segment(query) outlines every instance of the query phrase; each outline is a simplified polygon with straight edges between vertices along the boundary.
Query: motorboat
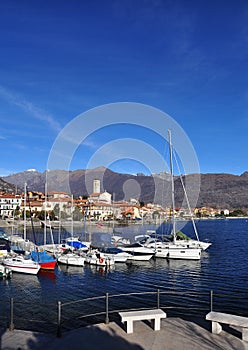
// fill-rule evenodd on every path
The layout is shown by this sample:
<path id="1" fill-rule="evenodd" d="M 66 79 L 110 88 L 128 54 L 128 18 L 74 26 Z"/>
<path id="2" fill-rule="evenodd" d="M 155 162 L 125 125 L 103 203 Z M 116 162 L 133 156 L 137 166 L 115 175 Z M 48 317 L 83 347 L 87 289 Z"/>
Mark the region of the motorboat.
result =
<path id="1" fill-rule="evenodd" d="M 131 255 L 128 259 L 128 260 L 132 260 L 147 261 L 151 259 L 154 255 L 155 254 L 155 250 L 152 248 L 145 247 L 145 246 L 138 242 L 135 242 L 135 243 L 123 246 L 121 246 L 121 249 L 125 252 L 129 253 Z"/>
<path id="2" fill-rule="evenodd" d="M 88 252 L 87 252 L 85 256 L 85 263 L 92 265 L 103 266 L 107 267 L 115 264 L 114 258 L 106 255 L 98 250 L 93 250 Z"/>
<path id="3" fill-rule="evenodd" d="M 29 258 L 27 258 L 21 255 L 16 255 L 12 256 L 8 256 L 3 259 L 3 265 L 9 268 L 14 272 L 29 274 L 32 274 L 36 275 L 39 271 L 40 269 L 40 265 L 36 262 Z"/>
<path id="4" fill-rule="evenodd" d="M 119 235 L 117 235 L 116 234 L 111 236 L 111 242 L 114 246 L 118 246 L 118 247 L 130 244 L 131 243 L 129 239 Z"/>
<path id="5" fill-rule="evenodd" d="M 114 247 L 105 247 L 103 248 L 98 248 L 100 252 L 104 253 L 104 255 L 108 257 L 113 258 L 115 263 L 124 263 L 133 256 L 129 253 L 124 251 L 120 248 Z"/>
<path id="6" fill-rule="evenodd" d="M 85 260 L 85 256 L 79 255 L 75 253 L 66 251 L 59 255 L 57 259 L 58 263 L 65 265 L 72 266 L 84 266 Z"/>

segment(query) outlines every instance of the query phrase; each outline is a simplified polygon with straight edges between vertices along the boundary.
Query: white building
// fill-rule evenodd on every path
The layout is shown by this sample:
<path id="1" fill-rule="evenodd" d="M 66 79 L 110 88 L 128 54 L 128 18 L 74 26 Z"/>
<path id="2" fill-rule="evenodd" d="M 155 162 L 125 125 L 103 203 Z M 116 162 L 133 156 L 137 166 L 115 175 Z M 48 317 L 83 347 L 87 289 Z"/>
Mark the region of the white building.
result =
<path id="1" fill-rule="evenodd" d="M 93 193 L 99 193 L 101 192 L 100 187 L 101 189 L 101 185 L 100 180 L 96 179 L 93 181 Z"/>
<path id="2" fill-rule="evenodd" d="M 2 218 L 7 217 L 13 217 L 13 214 L 16 209 L 20 209 L 21 207 L 22 200 L 21 196 L 12 194 L 1 194 L 0 197 L 0 215 Z"/>

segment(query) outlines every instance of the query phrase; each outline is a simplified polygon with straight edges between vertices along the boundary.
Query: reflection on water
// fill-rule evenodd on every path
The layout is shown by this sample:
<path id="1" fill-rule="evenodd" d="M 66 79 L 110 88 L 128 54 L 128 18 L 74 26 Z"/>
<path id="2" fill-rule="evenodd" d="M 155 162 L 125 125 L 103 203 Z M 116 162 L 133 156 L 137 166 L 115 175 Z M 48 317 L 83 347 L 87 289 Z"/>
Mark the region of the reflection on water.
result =
<path id="1" fill-rule="evenodd" d="M 56 278 L 56 274 L 54 270 L 53 271 L 47 270 L 43 270 L 41 269 L 38 274 L 39 281 L 41 279 L 45 279 L 47 278 L 51 280 L 55 280 Z"/>
<path id="2" fill-rule="evenodd" d="M 63 264 L 59 264 L 58 266 L 58 270 L 62 273 L 66 274 L 71 275 L 83 274 L 84 272 L 84 268 L 86 267 L 78 266 L 68 266 Z"/>
<path id="3" fill-rule="evenodd" d="M 87 270 L 92 274 L 98 274 L 102 276 L 103 276 L 115 271 L 117 267 L 113 265 L 114 266 L 105 266 L 107 267 L 102 266 L 90 265 L 86 265 L 85 268 Z"/>

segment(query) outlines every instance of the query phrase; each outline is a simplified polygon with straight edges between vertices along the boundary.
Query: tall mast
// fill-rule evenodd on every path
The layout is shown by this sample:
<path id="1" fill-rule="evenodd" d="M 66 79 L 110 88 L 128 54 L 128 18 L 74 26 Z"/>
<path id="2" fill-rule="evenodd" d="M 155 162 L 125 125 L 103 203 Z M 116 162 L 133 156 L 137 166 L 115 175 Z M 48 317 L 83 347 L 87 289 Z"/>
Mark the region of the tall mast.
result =
<path id="1" fill-rule="evenodd" d="M 74 228 L 73 225 L 74 227 L 73 222 L 73 204 L 74 206 L 73 197 L 73 193 L 71 196 L 71 235 L 73 238 L 74 234 Z"/>
<path id="2" fill-rule="evenodd" d="M 175 243 L 176 237 L 175 217 L 175 197 L 174 184 L 173 165 L 173 152 L 171 136 L 171 132 L 172 131 L 168 130 L 169 143 L 170 149 L 170 165 L 171 183 L 171 190 L 172 208 L 172 231 L 174 243 Z"/>
<path id="3" fill-rule="evenodd" d="M 24 224 L 23 237 L 25 241 L 26 239 L 26 206 L 27 192 L 26 194 L 27 190 L 27 184 L 25 181 L 24 186 Z"/>
<path id="4" fill-rule="evenodd" d="M 46 245 L 47 237 L 47 180 L 45 183 L 45 201 L 44 216 L 44 245 Z M 47 177 L 47 174 L 46 175 Z"/>

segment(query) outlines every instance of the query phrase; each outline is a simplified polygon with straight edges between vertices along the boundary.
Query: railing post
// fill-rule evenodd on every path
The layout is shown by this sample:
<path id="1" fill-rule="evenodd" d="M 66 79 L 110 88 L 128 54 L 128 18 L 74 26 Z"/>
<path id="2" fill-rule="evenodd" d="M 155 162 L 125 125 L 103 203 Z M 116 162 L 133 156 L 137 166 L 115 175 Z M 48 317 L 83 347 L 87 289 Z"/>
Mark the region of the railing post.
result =
<path id="1" fill-rule="evenodd" d="M 109 322 L 109 300 L 108 299 L 109 295 L 110 294 L 106 293 L 106 311 L 105 324 L 108 324 Z"/>
<path id="2" fill-rule="evenodd" d="M 14 329 L 14 299 L 12 298 L 10 298 L 10 320 L 9 331 L 13 331 Z"/>
<path id="3" fill-rule="evenodd" d="M 157 307 L 159 310 L 160 306 L 160 289 L 157 289 Z"/>
<path id="4" fill-rule="evenodd" d="M 213 309 L 213 292 L 211 289 L 210 294 L 210 311 L 214 310 Z"/>
<path id="5" fill-rule="evenodd" d="M 57 317 L 57 337 L 61 337 L 61 301 L 58 301 L 57 304 L 57 314 L 58 312 Z"/>

